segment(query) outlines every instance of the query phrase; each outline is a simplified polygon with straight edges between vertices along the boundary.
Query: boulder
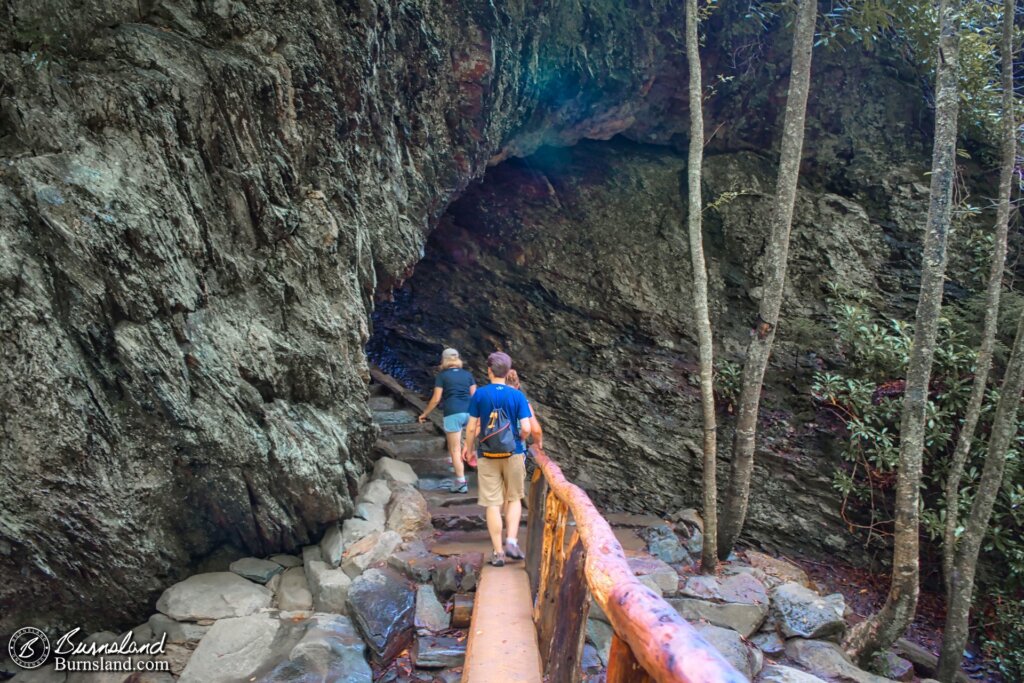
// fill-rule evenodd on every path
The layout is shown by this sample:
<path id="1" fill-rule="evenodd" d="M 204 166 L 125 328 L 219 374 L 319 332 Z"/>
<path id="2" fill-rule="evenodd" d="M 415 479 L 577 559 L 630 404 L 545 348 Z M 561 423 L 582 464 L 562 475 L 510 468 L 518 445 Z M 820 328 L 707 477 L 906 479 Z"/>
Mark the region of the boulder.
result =
<path id="1" fill-rule="evenodd" d="M 162 654 L 154 658 L 158 661 L 163 661 L 168 663 L 171 674 L 181 677 L 191 659 L 194 653 L 193 648 L 180 644 L 167 644 Z"/>
<path id="2" fill-rule="evenodd" d="M 336 523 L 330 525 L 326 531 L 319 544 L 321 557 L 322 560 L 332 567 L 339 566 L 346 544 L 343 540 L 341 528 Z"/>
<path id="3" fill-rule="evenodd" d="M 483 553 L 467 553 L 463 555 L 447 557 L 439 561 L 434 568 L 433 575 L 433 584 L 438 595 L 445 598 L 456 592 L 466 592 L 475 590 L 483 563 Z"/>
<path id="4" fill-rule="evenodd" d="M 279 564 L 286 569 L 294 567 L 301 566 L 303 563 L 302 559 L 294 555 L 286 554 L 276 554 L 269 557 L 268 559 Z"/>
<path id="5" fill-rule="evenodd" d="M 768 575 L 784 583 L 789 582 L 797 583 L 808 588 L 813 587 L 805 571 L 789 561 L 779 558 L 775 558 L 766 554 L 751 550 L 747 550 L 745 554 L 749 565 L 763 571 Z"/>
<path id="6" fill-rule="evenodd" d="M 595 675 L 599 674 L 604 666 L 596 649 L 591 643 L 585 643 L 582 654 L 580 667 L 581 671 L 584 675 Z"/>
<path id="7" fill-rule="evenodd" d="M 348 683 L 372 683 L 372 671 L 364 656 L 365 646 L 348 617 L 337 615 L 316 614 L 300 625 L 304 630 L 299 640 L 289 651 L 286 660 L 278 663 L 270 673 L 260 679 L 262 683 L 279 683 L 344 681 Z"/>
<path id="8" fill-rule="evenodd" d="M 796 637 L 813 639 L 831 636 L 841 633 L 845 630 L 844 612 L 845 604 L 843 596 L 838 593 L 823 597 L 797 583 L 786 583 L 775 589 L 772 595 L 772 610 L 782 634 L 787 638 Z"/>
<path id="9" fill-rule="evenodd" d="M 757 678 L 757 683 L 825 683 L 822 679 L 816 676 L 791 667 L 776 664 L 765 667 Z"/>
<path id="10" fill-rule="evenodd" d="M 279 564 L 273 561 L 260 559 L 253 557 L 247 557 L 232 562 L 229 567 L 230 571 L 252 581 L 262 584 L 267 584 L 270 579 L 282 571 L 283 567 Z"/>
<path id="11" fill-rule="evenodd" d="M 782 654 L 785 650 L 785 641 L 774 631 L 768 632 L 761 632 L 749 637 L 750 641 L 756 646 L 765 654 L 773 657 Z"/>
<path id="12" fill-rule="evenodd" d="M 729 662 L 750 681 L 757 674 L 763 661 L 759 656 L 760 652 L 744 642 L 743 638 L 735 631 L 710 624 L 698 623 L 693 626 L 702 637 L 719 651 L 723 656 Z"/>
<path id="13" fill-rule="evenodd" d="M 417 589 L 414 622 L 415 628 L 434 633 L 446 630 L 450 627 L 451 617 L 438 599 L 433 587 L 429 585 L 420 585 Z"/>
<path id="14" fill-rule="evenodd" d="M 409 582 L 392 570 L 370 568 L 353 582 L 347 598 L 348 610 L 364 640 L 369 645 L 372 657 L 378 662 L 388 661 L 398 652 L 406 648 L 412 638 L 415 595 Z"/>
<path id="15" fill-rule="evenodd" d="M 279 609 L 287 611 L 307 611 L 313 609 L 313 599 L 306 573 L 302 566 L 297 566 L 286 569 L 281 575 L 281 580 L 275 595 L 275 604 Z"/>
<path id="16" fill-rule="evenodd" d="M 387 517 L 384 506 L 367 502 L 361 502 L 356 505 L 354 516 L 383 526 L 387 522 Z"/>
<path id="17" fill-rule="evenodd" d="M 156 613 L 150 617 L 148 624 L 153 634 L 153 639 L 158 640 L 166 634 L 166 642 L 176 644 L 196 643 L 209 631 L 209 626 L 186 622 L 179 622 L 161 613 Z"/>
<path id="18" fill-rule="evenodd" d="M 764 620 L 768 612 L 768 604 L 715 603 L 710 601 L 691 598 L 671 598 L 667 600 L 682 617 L 690 621 L 704 620 L 714 625 L 731 629 L 737 632 L 744 637 L 749 637 L 756 632 Z"/>
<path id="19" fill-rule="evenodd" d="M 273 595 L 271 591 L 231 572 L 217 572 L 195 575 L 166 589 L 158 601 L 156 606 L 159 611 L 179 621 L 194 621 L 202 619 L 217 619 L 246 616 L 270 605 Z"/>
<path id="20" fill-rule="evenodd" d="M 406 548 L 393 552 L 388 559 L 389 566 L 402 573 L 410 579 L 419 583 L 431 582 L 434 569 L 441 560 L 440 557 L 427 551 L 421 542 L 409 543 Z"/>
<path id="21" fill-rule="evenodd" d="M 402 541 L 398 533 L 390 530 L 382 533 L 376 532 L 362 539 L 349 547 L 343 557 L 341 569 L 352 578 L 355 578 L 372 565 L 386 561 Z"/>
<path id="22" fill-rule="evenodd" d="M 769 601 L 767 590 L 764 585 L 753 576 L 745 573 L 739 573 L 720 577 L 707 575 L 697 575 L 691 576 L 685 580 L 680 590 L 682 596 L 722 602 L 743 604 L 762 605 L 766 607 Z"/>
<path id="23" fill-rule="evenodd" d="M 219 619 L 210 629 L 194 651 L 179 679 L 180 683 L 208 683 L 212 681 L 246 680 L 269 665 L 275 655 L 271 647 L 282 623 L 267 613 L 246 616 Z"/>
<path id="24" fill-rule="evenodd" d="M 670 564 L 687 563 L 691 561 L 689 554 L 680 542 L 674 531 L 666 523 L 650 527 L 643 528 L 637 532 L 647 543 L 648 551 L 654 556 Z"/>
<path id="25" fill-rule="evenodd" d="M 346 599 L 353 580 L 340 568 L 332 568 L 324 562 L 314 561 L 307 566 L 305 571 L 314 607 L 317 611 L 335 614 L 344 614 L 346 610 Z"/>
<path id="26" fill-rule="evenodd" d="M 417 638 L 415 647 L 413 651 L 413 659 L 415 666 L 419 668 L 432 669 L 462 666 L 466 652 L 466 640 L 452 637 L 438 636 L 421 636 Z"/>
<path id="27" fill-rule="evenodd" d="M 304 565 L 308 565 L 312 561 L 323 561 L 323 557 L 319 545 L 309 545 L 302 548 L 302 561 Z"/>
<path id="28" fill-rule="evenodd" d="M 849 661 L 839 647 L 834 643 L 818 640 L 810 640 L 799 638 L 793 638 L 787 641 L 785 653 L 788 657 L 798 664 L 821 678 L 847 683 L 893 683 L 889 679 L 861 670 Z"/>
<path id="29" fill-rule="evenodd" d="M 372 479 L 403 483 L 414 487 L 418 482 L 418 477 L 409 464 L 390 457 L 383 457 L 376 461 L 373 472 Z"/>
<path id="30" fill-rule="evenodd" d="M 376 479 L 367 484 L 361 491 L 356 500 L 356 504 L 366 503 L 373 504 L 383 507 L 387 505 L 392 495 L 391 489 L 386 480 Z"/>
<path id="31" fill-rule="evenodd" d="M 57 672 L 53 663 L 33 670 L 25 670 L 17 669 L 18 673 L 10 680 L 10 683 L 64 683 L 67 679 L 67 672 Z M 13 668 L 15 665 L 11 663 L 8 665 Z"/>
<path id="32" fill-rule="evenodd" d="M 626 552 L 626 558 L 630 568 L 636 576 L 650 576 L 662 590 L 664 596 L 673 596 L 678 593 L 679 575 L 673 568 L 663 561 L 646 553 Z"/>
<path id="33" fill-rule="evenodd" d="M 393 494 L 387 506 L 387 528 L 398 533 L 404 538 L 411 538 L 415 536 L 421 531 L 432 528 L 432 519 L 428 503 L 423 496 L 414 487 L 392 484 Z"/>
<path id="34" fill-rule="evenodd" d="M 384 531 L 384 525 L 375 523 L 368 520 L 353 517 L 345 520 L 342 527 L 342 532 L 341 536 L 344 547 L 348 547 L 365 537 L 376 532 Z"/>
<path id="35" fill-rule="evenodd" d="M 650 575 L 637 576 L 637 578 L 640 582 L 649 588 L 660 597 L 664 597 L 664 594 L 661 585 L 659 585 L 654 577 Z"/>
<path id="36" fill-rule="evenodd" d="M 909 661 L 892 652 L 887 652 L 876 655 L 872 662 L 872 668 L 875 672 L 884 677 L 890 679 L 903 682 L 913 681 L 915 674 L 914 665 Z"/>

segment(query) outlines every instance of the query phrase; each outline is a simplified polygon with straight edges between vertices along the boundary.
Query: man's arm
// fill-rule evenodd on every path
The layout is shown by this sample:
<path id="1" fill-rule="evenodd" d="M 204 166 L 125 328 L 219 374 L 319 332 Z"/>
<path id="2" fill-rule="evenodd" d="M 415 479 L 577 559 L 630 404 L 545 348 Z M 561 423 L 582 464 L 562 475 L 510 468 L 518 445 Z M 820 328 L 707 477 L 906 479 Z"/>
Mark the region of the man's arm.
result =
<path id="1" fill-rule="evenodd" d="M 435 387 L 433 394 L 428 404 L 421 415 L 418 416 L 418 420 L 421 424 L 426 421 L 428 415 L 435 409 L 442 399 L 443 389 L 442 387 Z"/>
<path id="2" fill-rule="evenodd" d="M 472 397 L 475 393 L 477 389 L 477 385 L 475 383 L 470 386 L 469 391 L 470 397 Z"/>
<path id="3" fill-rule="evenodd" d="M 475 417 L 470 417 L 467 422 L 465 439 L 462 457 L 464 461 L 471 462 L 471 455 L 474 451 L 476 439 L 479 429 L 479 418 Z"/>

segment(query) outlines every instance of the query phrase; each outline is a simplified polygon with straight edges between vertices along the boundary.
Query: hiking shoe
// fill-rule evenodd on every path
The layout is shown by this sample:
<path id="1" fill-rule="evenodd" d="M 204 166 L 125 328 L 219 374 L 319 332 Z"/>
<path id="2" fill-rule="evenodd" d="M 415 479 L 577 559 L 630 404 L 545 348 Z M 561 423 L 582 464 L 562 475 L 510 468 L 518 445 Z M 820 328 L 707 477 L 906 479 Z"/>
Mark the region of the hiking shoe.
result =
<path id="1" fill-rule="evenodd" d="M 492 552 L 489 564 L 496 567 L 503 567 L 505 564 L 505 553 L 500 553 Z"/>
<path id="2" fill-rule="evenodd" d="M 468 486 L 466 481 L 464 480 L 460 482 L 457 480 L 453 480 L 450 487 L 450 492 L 458 494 L 464 494 L 468 493 Z"/>
<path id="3" fill-rule="evenodd" d="M 505 555 L 512 560 L 520 560 L 524 559 L 524 555 L 518 545 L 517 541 L 506 541 L 505 548 Z"/>

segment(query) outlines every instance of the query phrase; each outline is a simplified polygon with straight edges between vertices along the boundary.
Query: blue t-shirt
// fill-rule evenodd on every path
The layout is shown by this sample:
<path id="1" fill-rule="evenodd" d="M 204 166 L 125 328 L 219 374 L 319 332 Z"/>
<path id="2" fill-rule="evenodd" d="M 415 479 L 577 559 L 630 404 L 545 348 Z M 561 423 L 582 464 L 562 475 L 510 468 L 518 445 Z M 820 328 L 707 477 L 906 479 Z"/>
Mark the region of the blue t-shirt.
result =
<path id="1" fill-rule="evenodd" d="M 511 422 L 516 444 L 516 453 L 521 453 L 524 449 L 521 439 L 520 430 L 520 420 L 532 417 L 529 405 L 524 395 L 518 390 L 503 384 L 490 384 L 478 389 L 471 398 L 468 411 L 471 417 L 479 418 L 490 415 L 492 411 L 498 408 L 503 408 Z"/>
<path id="2" fill-rule="evenodd" d="M 443 416 L 447 416 L 467 412 L 470 402 L 470 389 L 475 382 L 471 373 L 461 368 L 448 368 L 437 374 L 435 381 L 435 387 L 442 387 Z"/>

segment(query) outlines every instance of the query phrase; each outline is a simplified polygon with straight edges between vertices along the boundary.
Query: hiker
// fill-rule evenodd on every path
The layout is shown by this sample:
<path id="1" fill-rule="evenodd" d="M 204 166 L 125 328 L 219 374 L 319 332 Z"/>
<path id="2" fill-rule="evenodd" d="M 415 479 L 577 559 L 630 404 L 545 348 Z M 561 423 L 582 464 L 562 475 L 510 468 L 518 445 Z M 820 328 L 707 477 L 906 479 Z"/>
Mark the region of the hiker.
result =
<path id="1" fill-rule="evenodd" d="M 521 452 L 526 459 L 526 465 L 528 478 L 532 474 L 531 459 L 528 447 L 532 445 L 542 450 L 542 445 L 543 433 L 537 416 L 537 412 L 534 406 L 529 400 L 521 384 L 517 371 L 514 369 L 510 369 L 506 379 L 507 386 L 517 389 L 526 397 L 527 403 L 531 413 L 531 427 L 528 441 L 524 439 L 521 443 Z"/>
<path id="2" fill-rule="evenodd" d="M 432 397 L 422 414 L 418 416 L 418 422 L 423 423 L 438 404 L 443 403 L 443 424 L 447 448 L 454 472 L 454 479 L 450 487 L 452 493 L 466 494 L 468 490 L 462 457 L 462 435 L 469 418 L 468 407 L 477 388 L 472 374 L 463 368 L 463 364 L 457 349 L 447 348 L 442 353 L 440 369 L 435 379 L 435 386 Z"/>
<path id="3" fill-rule="evenodd" d="M 494 352 L 487 358 L 489 384 L 476 391 L 471 400 L 463 457 L 470 463 L 477 459 L 478 503 L 486 508 L 486 522 L 492 545 L 491 565 L 499 567 L 504 566 L 506 556 L 510 559 L 524 559 L 517 541 L 525 484 L 525 466 L 522 454 L 522 444 L 532 431 L 530 408 L 523 393 L 505 384 L 512 364 L 510 357 L 502 352 Z M 502 505 L 508 503 L 504 521 L 508 539 L 502 547 Z M 478 453 L 474 451 L 479 436 Z"/>

